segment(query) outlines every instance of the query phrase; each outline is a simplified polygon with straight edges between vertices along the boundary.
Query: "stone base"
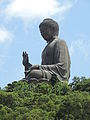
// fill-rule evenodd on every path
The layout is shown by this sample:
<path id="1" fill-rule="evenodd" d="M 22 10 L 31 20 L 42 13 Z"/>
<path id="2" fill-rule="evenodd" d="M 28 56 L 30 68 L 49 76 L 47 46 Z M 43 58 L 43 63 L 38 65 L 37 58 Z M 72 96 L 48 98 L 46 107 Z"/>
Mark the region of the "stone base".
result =
<path id="1" fill-rule="evenodd" d="M 38 83 L 45 82 L 49 82 L 49 79 L 41 78 L 43 79 L 41 79 L 32 78 L 28 80 L 28 83 Z"/>
<path id="2" fill-rule="evenodd" d="M 43 78 L 41 79 L 32 78 L 30 79 L 23 78 L 22 81 L 25 81 L 29 83 L 38 83 L 45 82 L 49 83 L 50 80 L 48 79 Z"/>

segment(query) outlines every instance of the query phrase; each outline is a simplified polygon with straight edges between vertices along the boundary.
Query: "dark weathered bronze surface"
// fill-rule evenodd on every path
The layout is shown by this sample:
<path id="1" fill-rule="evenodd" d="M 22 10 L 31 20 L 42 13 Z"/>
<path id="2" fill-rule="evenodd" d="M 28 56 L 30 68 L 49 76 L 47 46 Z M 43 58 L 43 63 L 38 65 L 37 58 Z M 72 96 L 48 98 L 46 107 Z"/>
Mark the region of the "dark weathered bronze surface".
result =
<path id="1" fill-rule="evenodd" d="M 39 28 L 40 28 L 40 32 L 42 36 L 47 42 L 47 44 L 42 53 L 42 61 L 41 65 L 33 65 L 29 63 L 29 61 L 28 54 L 25 52 L 23 52 L 23 64 L 25 67 L 25 79 L 30 80 L 30 79 L 32 80 L 34 79 L 36 81 L 40 81 L 40 79 L 43 80 L 43 79 L 47 80 L 47 81 L 51 79 L 53 75 L 56 75 L 59 80 L 61 81 L 65 81 L 69 79 L 70 75 L 70 58 L 68 48 L 65 41 L 58 38 L 59 27 L 57 22 L 52 19 L 46 18 L 48 19 L 44 19 L 42 23 L 40 23 Z"/>

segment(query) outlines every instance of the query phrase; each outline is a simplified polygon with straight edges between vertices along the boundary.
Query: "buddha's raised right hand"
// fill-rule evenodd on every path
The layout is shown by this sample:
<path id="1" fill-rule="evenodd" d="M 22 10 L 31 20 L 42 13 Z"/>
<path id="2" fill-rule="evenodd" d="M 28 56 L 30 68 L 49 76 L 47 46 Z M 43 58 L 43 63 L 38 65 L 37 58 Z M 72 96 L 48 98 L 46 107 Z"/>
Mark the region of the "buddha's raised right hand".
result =
<path id="1" fill-rule="evenodd" d="M 23 61 L 22 62 L 24 66 L 27 66 L 29 63 L 29 59 L 28 55 L 26 51 L 24 53 L 24 50 L 22 55 L 23 57 Z"/>

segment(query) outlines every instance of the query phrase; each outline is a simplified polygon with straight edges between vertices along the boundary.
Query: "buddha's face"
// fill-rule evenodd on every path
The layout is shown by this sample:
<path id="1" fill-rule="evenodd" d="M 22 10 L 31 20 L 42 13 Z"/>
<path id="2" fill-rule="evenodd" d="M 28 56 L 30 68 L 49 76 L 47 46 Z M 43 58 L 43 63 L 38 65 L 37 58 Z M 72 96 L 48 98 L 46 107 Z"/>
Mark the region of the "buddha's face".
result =
<path id="1" fill-rule="evenodd" d="M 44 26 L 40 28 L 40 32 L 43 38 L 48 42 L 53 38 L 53 31 L 50 27 Z"/>

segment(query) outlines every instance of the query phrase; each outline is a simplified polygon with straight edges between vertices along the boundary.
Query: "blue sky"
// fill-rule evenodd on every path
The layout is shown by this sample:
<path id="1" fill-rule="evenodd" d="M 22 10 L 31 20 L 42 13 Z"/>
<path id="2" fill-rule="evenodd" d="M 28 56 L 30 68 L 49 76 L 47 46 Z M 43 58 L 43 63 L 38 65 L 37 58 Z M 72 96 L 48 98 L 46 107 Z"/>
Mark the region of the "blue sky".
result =
<path id="1" fill-rule="evenodd" d="M 10 83 L 15 80 L 19 80 L 23 78 L 24 76 L 24 68 L 22 64 L 22 53 L 23 51 L 27 51 L 29 55 L 30 62 L 33 64 L 40 64 L 41 62 L 41 53 L 46 44 L 46 43 L 41 36 L 39 32 L 39 28 L 38 27 L 40 23 L 43 19 L 48 17 L 52 18 L 58 22 L 59 24 L 60 29 L 59 36 L 60 38 L 65 40 L 68 46 L 70 54 L 71 60 L 71 72 L 70 83 L 74 76 L 79 76 L 79 77 L 83 76 L 90 77 L 90 47 L 90 13 L 89 15 L 90 7 L 90 0 L 38 0 L 0 0 L 0 87 L 4 87 L 6 84 Z"/>

